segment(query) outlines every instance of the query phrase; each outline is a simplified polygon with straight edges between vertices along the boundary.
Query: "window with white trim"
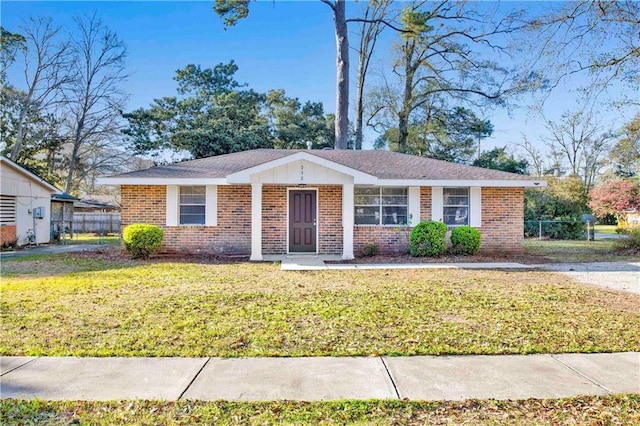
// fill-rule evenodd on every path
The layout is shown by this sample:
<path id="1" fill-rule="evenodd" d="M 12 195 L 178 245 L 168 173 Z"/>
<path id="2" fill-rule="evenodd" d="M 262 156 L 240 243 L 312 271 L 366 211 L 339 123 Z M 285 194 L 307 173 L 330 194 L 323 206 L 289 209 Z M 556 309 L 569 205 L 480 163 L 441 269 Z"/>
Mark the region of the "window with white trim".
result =
<path id="1" fill-rule="evenodd" d="M 386 187 L 354 187 L 354 211 L 355 217 L 353 222 L 357 225 L 406 225 L 408 213 L 408 188 Z"/>
<path id="2" fill-rule="evenodd" d="M 184 225 L 205 225 L 206 217 L 206 186 L 179 186 L 179 224 Z"/>
<path id="3" fill-rule="evenodd" d="M 443 220 L 446 225 L 451 226 L 469 225 L 469 209 L 470 203 L 469 188 L 443 188 Z"/>

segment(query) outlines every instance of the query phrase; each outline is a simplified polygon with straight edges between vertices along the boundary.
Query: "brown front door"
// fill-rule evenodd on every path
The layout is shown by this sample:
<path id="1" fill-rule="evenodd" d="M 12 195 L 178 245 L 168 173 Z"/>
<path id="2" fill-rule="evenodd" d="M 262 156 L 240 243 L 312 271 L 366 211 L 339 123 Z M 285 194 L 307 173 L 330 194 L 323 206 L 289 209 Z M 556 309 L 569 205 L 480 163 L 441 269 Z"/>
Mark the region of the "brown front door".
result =
<path id="1" fill-rule="evenodd" d="M 310 190 L 291 190 L 289 193 L 289 252 L 316 252 L 316 191 Z"/>

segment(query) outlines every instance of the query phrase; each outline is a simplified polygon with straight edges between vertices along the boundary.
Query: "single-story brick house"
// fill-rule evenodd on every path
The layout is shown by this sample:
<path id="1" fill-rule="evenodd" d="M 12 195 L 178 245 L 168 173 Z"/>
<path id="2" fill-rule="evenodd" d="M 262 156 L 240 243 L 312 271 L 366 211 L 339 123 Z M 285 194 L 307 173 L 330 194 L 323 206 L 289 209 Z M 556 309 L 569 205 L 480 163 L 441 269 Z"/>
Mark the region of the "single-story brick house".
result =
<path id="1" fill-rule="evenodd" d="M 479 228 L 483 236 L 482 251 L 513 251 L 522 249 L 524 188 L 547 186 L 545 181 L 525 176 L 441 161 L 393 152 L 373 150 L 287 150 L 259 149 L 177 163 L 103 178 L 100 183 L 121 186 L 122 226 L 134 223 L 148 223 L 160 226 L 165 230 L 164 247 L 168 250 L 204 251 L 222 254 L 247 254 L 253 260 L 263 260 L 263 255 L 300 253 L 339 254 L 346 260 L 361 252 L 364 245 L 374 242 L 381 253 L 405 252 L 408 247 L 408 234 L 412 225 L 428 220 L 443 221 L 451 227 L 464 224 Z"/>

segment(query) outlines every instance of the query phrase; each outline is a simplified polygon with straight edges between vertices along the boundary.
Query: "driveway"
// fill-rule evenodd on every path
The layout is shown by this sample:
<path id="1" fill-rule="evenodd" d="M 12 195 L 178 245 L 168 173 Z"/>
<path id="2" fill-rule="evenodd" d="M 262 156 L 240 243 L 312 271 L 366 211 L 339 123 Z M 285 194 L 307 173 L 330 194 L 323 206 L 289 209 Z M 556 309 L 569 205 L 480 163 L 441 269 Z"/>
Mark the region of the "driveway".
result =
<path id="1" fill-rule="evenodd" d="M 559 272 L 579 282 L 637 294 L 640 294 L 640 261 L 636 262 L 598 262 L 567 264 L 551 264 L 541 265 L 544 270 Z"/>
<path id="2" fill-rule="evenodd" d="M 6 260 L 33 255 L 50 254 L 56 254 L 104 249 L 105 247 L 109 247 L 109 245 L 103 244 L 75 244 L 71 245 L 42 245 L 35 247 L 26 247 L 18 250 L 0 253 L 0 259 Z"/>

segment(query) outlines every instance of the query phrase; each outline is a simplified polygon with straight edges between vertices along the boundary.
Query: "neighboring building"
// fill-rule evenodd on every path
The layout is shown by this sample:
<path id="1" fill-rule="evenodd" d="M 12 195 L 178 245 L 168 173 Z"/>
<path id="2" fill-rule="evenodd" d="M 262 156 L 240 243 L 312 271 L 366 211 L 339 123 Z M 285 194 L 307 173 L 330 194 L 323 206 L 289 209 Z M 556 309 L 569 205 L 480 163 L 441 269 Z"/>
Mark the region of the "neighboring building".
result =
<path id="1" fill-rule="evenodd" d="M 345 259 L 353 258 L 368 243 L 375 243 L 381 253 L 407 252 L 410 226 L 428 220 L 443 221 L 451 227 L 465 224 L 478 228 L 483 236 L 482 251 L 522 251 L 524 187 L 546 187 L 546 181 L 525 176 L 385 151 L 323 150 L 281 150 L 259 149 L 168 165 L 102 178 L 99 183 L 117 185 L 121 188 L 122 226 L 134 223 L 148 223 L 160 226 L 165 230 L 164 248 L 168 250 L 205 251 L 221 254 L 247 254 L 253 260 L 263 260 L 263 255 L 298 253 L 339 254 Z"/>
<path id="2" fill-rule="evenodd" d="M 108 213 L 119 212 L 120 208 L 120 205 L 115 195 L 87 195 L 74 202 L 74 212 L 79 213 Z"/>
<path id="3" fill-rule="evenodd" d="M 46 243 L 50 241 L 51 196 L 62 192 L 57 188 L 5 157 L 0 155 L 0 244 L 10 243 L 16 240 L 18 245 L 24 245 L 32 243 Z M 34 235 L 35 239 L 30 241 L 28 235 Z"/>
<path id="4" fill-rule="evenodd" d="M 65 193 L 52 195 L 51 208 L 51 238 L 57 241 L 73 237 L 74 230 L 72 225 L 74 221 L 74 203 L 80 200 L 78 198 Z"/>
<path id="5" fill-rule="evenodd" d="M 624 219 L 624 223 L 628 226 L 632 227 L 639 226 L 640 224 L 640 213 L 637 209 L 633 209 L 633 210 L 624 211 L 623 213 Z"/>
<path id="6" fill-rule="evenodd" d="M 115 195 L 88 195 L 75 202 L 74 207 L 73 231 L 79 233 L 96 233 L 105 235 L 111 233 L 119 234 L 121 225 L 120 206 L 118 199 Z"/>

